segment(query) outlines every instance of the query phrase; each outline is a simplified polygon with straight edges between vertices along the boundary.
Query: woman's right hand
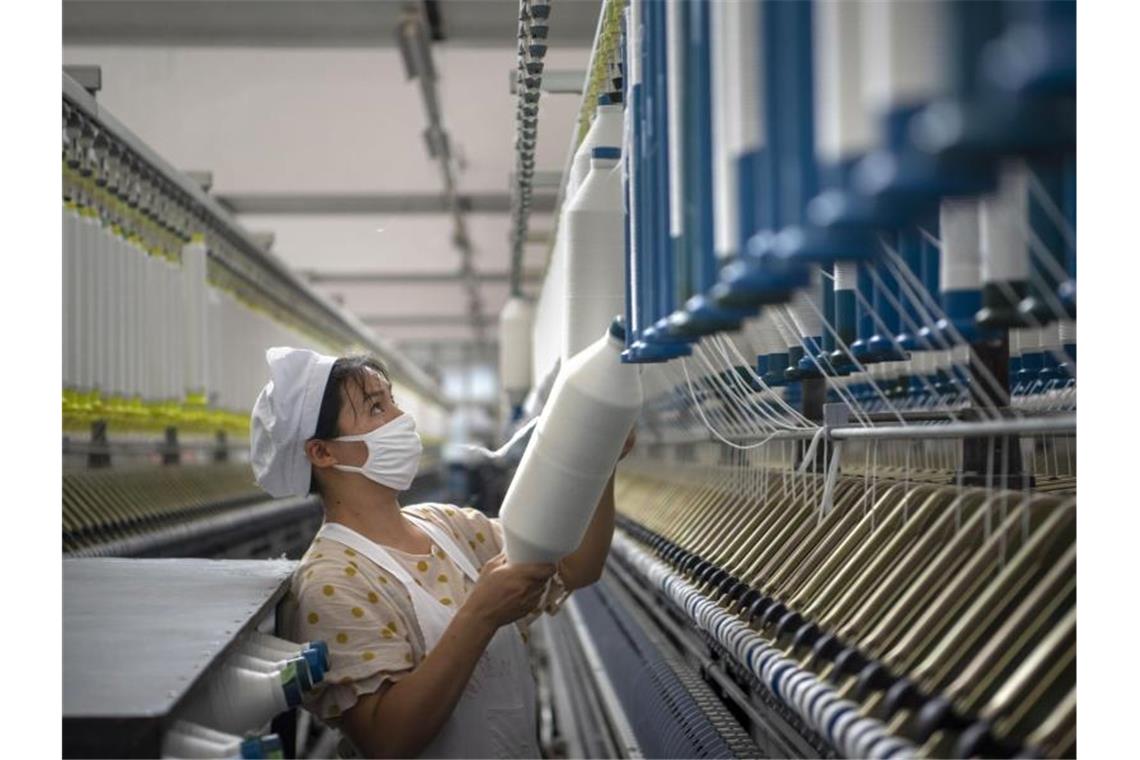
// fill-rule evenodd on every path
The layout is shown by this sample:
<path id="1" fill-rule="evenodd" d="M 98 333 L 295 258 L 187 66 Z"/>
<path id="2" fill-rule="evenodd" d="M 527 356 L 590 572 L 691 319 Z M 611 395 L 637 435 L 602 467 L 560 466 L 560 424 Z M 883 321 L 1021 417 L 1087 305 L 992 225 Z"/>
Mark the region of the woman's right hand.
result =
<path id="1" fill-rule="evenodd" d="M 485 563 L 464 607 L 496 629 L 520 619 L 533 611 L 539 602 L 548 580 L 555 573 L 555 564 L 516 564 L 508 563 L 504 554 L 501 553 Z"/>

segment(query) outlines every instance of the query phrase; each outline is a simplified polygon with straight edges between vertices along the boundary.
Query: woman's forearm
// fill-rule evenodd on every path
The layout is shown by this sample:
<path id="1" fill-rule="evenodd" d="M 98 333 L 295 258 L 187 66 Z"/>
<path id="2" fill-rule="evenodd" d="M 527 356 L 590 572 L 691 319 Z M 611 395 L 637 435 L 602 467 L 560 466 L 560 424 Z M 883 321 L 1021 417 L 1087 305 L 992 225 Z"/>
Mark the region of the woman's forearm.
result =
<path id="1" fill-rule="evenodd" d="M 458 611 L 436 645 L 411 673 L 390 687 L 373 705 L 368 726 L 362 727 L 360 747 L 369 757 L 412 757 L 420 754 L 445 724 L 466 687 L 474 668 L 496 631 L 493 625 L 464 607 Z"/>
<path id="2" fill-rule="evenodd" d="M 596 582 L 601 576 L 610 547 L 614 528 L 615 516 L 614 477 L 612 474 L 604 489 L 582 541 L 575 551 L 562 560 L 560 570 L 563 581 L 568 589 L 580 588 Z"/>

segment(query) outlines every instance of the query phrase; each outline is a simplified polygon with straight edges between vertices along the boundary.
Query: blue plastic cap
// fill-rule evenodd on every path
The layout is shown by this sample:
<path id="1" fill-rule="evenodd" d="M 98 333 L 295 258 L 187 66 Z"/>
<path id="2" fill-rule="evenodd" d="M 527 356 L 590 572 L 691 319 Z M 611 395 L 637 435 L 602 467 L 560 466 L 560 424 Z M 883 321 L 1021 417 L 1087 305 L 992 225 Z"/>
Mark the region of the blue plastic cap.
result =
<path id="1" fill-rule="evenodd" d="M 306 645 L 319 651 L 323 659 L 322 664 L 325 671 L 329 670 L 329 648 L 326 642 L 322 640 L 313 640 Z"/>
<path id="2" fill-rule="evenodd" d="M 593 148 L 592 153 L 592 159 L 620 160 L 621 156 L 621 151 L 620 147 L 604 146 L 598 146 Z"/>
<path id="3" fill-rule="evenodd" d="M 624 318 L 621 316 L 616 316 L 611 323 L 608 329 L 609 335 L 623 342 L 624 343 L 626 339 L 626 332 L 624 322 Z"/>
<path id="4" fill-rule="evenodd" d="M 323 680 L 326 669 L 326 662 L 320 650 L 312 647 L 308 647 L 302 650 L 302 655 L 307 665 L 314 684 L 319 683 Z"/>
<path id="5" fill-rule="evenodd" d="M 243 740 L 240 747 L 240 757 L 251 760 L 265 758 L 266 756 L 263 750 L 261 740 L 255 737 L 251 737 Z"/>

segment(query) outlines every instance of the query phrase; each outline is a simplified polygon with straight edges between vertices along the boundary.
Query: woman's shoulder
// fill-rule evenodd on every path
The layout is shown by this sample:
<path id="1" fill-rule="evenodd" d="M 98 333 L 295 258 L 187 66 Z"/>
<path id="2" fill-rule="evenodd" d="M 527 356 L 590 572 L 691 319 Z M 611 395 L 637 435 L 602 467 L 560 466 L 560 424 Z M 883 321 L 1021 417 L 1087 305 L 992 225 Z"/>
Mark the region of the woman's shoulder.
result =
<path id="1" fill-rule="evenodd" d="M 479 566 L 501 550 L 500 529 L 496 518 L 491 518 L 477 509 L 446 504 L 431 503 L 408 507 L 409 510 L 422 508 L 422 512 L 415 513 L 438 524 L 450 533 L 461 545 L 465 544 L 474 554 Z"/>
<path id="2" fill-rule="evenodd" d="M 455 505 L 443 503 L 426 502 L 405 507 L 404 511 L 413 516 L 428 520 L 452 531 L 456 528 L 456 522 L 461 519 L 462 510 Z"/>
<path id="3" fill-rule="evenodd" d="M 332 538 L 317 536 L 294 570 L 292 588 L 298 598 L 316 597 L 315 588 L 327 595 L 328 585 L 357 589 L 364 593 L 375 591 L 381 592 L 386 591 L 391 582 L 386 571 L 378 567 L 368 558 L 360 555 L 352 548 Z"/>

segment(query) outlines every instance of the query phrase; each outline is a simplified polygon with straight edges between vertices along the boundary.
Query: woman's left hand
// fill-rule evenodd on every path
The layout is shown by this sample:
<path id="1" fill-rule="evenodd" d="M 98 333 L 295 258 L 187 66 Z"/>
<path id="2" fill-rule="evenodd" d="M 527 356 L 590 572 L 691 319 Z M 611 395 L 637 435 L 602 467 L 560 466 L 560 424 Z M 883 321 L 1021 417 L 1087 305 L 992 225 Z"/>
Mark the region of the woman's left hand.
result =
<path id="1" fill-rule="evenodd" d="M 625 458 L 634 447 L 636 442 L 636 428 L 630 431 L 625 442 L 621 453 L 619 457 L 619 461 Z"/>

